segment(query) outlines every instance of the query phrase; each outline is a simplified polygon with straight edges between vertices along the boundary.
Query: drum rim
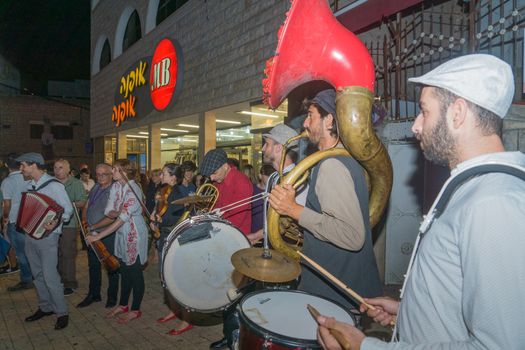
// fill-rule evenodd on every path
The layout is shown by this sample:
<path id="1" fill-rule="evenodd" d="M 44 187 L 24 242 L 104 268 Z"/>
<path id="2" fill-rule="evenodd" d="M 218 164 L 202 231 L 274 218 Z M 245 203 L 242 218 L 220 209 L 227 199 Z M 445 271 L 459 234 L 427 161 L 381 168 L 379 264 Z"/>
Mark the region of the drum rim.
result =
<path id="1" fill-rule="evenodd" d="M 218 216 L 210 214 L 201 214 L 190 217 L 183 221 L 173 228 L 172 232 L 167 236 L 162 251 L 162 259 L 160 275 L 162 286 L 170 295 L 177 304 L 189 311 L 207 314 L 211 314 L 220 311 L 225 310 L 241 298 L 241 294 L 236 298 L 225 305 L 217 308 L 209 309 L 201 309 L 189 306 L 182 302 L 175 296 L 171 292 L 167 287 L 164 276 L 164 268 L 165 256 L 168 250 L 176 239 L 181 233 L 179 227 L 187 224 L 187 222 L 196 221 L 196 224 L 198 224 L 211 221 L 223 223 L 232 227 L 240 232 L 250 247 L 250 243 L 248 239 L 240 229 L 227 220 Z M 178 232 L 171 239 L 170 238 L 175 232 Z"/>
<path id="2" fill-rule="evenodd" d="M 296 293 L 308 295 L 320 298 L 330 302 L 338 306 L 347 313 L 353 321 L 355 326 L 356 322 L 355 317 L 340 303 L 323 296 L 316 294 L 299 290 L 259 290 L 246 294 L 239 303 L 239 308 L 240 327 L 247 325 L 251 327 L 252 332 L 264 339 L 271 339 L 274 344 L 285 346 L 304 348 L 304 346 L 308 346 L 308 348 L 321 349 L 321 345 L 315 340 L 291 337 L 270 331 L 260 326 L 248 318 L 244 313 L 242 307 L 243 303 L 249 298 L 257 294 L 262 294 L 272 292 L 276 292 L 280 293 L 284 292 L 289 293 Z M 244 321 L 245 325 L 241 322 Z"/>

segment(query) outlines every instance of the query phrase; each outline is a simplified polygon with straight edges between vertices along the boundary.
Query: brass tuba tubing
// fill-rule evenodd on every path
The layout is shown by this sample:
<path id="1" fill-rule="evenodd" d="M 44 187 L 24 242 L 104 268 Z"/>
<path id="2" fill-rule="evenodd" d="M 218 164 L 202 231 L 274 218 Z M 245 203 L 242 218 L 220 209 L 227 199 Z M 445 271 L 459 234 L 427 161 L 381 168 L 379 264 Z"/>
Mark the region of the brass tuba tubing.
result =
<path id="1" fill-rule="evenodd" d="M 282 179 L 281 184 L 295 184 L 297 180 L 303 176 L 306 171 L 325 158 L 339 156 L 353 156 L 363 167 L 369 175 L 371 190 L 369 197 L 369 217 L 372 228 L 378 222 L 387 204 L 392 185 L 392 167 L 388 153 L 373 129 L 371 121 L 371 113 L 373 101 L 373 95 L 368 89 L 357 86 L 343 88 L 338 90 L 336 99 L 337 121 L 340 138 L 346 149 L 334 148 L 316 152 L 303 160 L 290 172 Z M 295 249 L 284 242 L 279 231 L 279 221 L 280 215 L 270 206 L 268 210 L 267 220 L 268 224 L 268 236 L 273 248 L 283 253 L 294 259 L 299 260 L 300 258 Z"/>
<path id="2" fill-rule="evenodd" d="M 282 179 L 286 153 L 288 149 L 288 146 L 293 142 L 302 138 L 307 138 L 308 136 L 308 131 L 305 129 L 302 133 L 287 140 L 283 146 L 281 157 L 281 160 L 279 169 L 279 179 Z"/>

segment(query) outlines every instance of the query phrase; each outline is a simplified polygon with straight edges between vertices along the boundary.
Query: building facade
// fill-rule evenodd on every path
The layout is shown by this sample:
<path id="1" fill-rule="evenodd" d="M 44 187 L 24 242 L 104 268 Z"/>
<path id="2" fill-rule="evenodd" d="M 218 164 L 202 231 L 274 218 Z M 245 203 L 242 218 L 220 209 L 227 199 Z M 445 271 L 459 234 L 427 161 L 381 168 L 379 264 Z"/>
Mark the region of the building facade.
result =
<path id="1" fill-rule="evenodd" d="M 224 147 L 232 157 L 256 163 L 261 143 L 260 132 L 283 120 L 287 109 L 271 113 L 261 104 L 263 71 L 267 59 L 272 56 L 277 40 L 277 31 L 284 18 L 288 1 L 252 1 L 248 0 L 204 1 L 192 0 L 185 2 L 154 0 L 104 0 L 92 2 L 92 37 L 91 120 L 90 131 L 94 140 L 96 161 L 108 161 L 125 157 L 136 160 L 142 170 L 157 168 L 166 162 L 184 159 L 196 159 L 211 148 Z M 143 112 L 135 105 L 135 116 L 129 116 L 118 125 L 112 118 L 113 106 L 119 105 L 122 77 L 126 78 L 141 61 L 150 64 L 158 44 L 164 39 L 169 39 L 177 48 L 178 77 L 174 95 L 168 107 L 163 110 L 152 108 Z M 144 68 L 145 84 L 134 87 L 137 103 L 150 99 L 151 66 Z M 161 14 L 169 3 L 183 3 L 164 19 Z"/>

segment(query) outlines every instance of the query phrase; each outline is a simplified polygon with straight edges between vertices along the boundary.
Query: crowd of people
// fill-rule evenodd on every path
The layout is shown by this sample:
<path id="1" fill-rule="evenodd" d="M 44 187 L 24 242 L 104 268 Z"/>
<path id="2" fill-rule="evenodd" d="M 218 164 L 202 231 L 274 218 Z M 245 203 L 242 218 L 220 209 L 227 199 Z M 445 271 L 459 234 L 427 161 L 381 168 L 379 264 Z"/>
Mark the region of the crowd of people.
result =
<path id="1" fill-rule="evenodd" d="M 79 172 L 74 172 L 68 160 L 60 158 L 49 163 L 38 152 L 19 155 L 12 153 L 3 162 L 2 173 L 1 198 L 3 218 L 0 245 L 1 275 L 19 272 L 20 282 L 8 287 L 9 292 L 35 288 L 38 296 L 38 309 L 25 320 L 31 322 L 53 314 L 57 316 L 55 328 L 60 329 L 67 327 L 69 319 L 65 297 L 74 293 L 80 287 L 76 275 L 76 263 L 80 240 L 87 251 L 89 278 L 88 293 L 76 307 L 83 308 L 101 300 L 102 268 L 105 264 L 100 252 L 91 245 L 98 241 L 118 262 L 118 269 L 107 268 L 108 285 L 104 306 L 109 309 L 107 318 L 116 318 L 121 323 L 126 323 L 141 316 L 140 308 L 145 289 L 143 268 L 148 262 L 148 254 L 158 260 L 168 235 L 180 220 L 188 206 L 171 204 L 174 200 L 194 195 L 202 174 L 195 174 L 197 168 L 193 162 L 187 160 L 181 164 L 168 163 L 161 169 L 152 170 L 146 184 L 142 185 L 135 165 L 126 159 L 116 160 L 113 165 L 102 163 L 96 165 L 93 180 L 88 165 L 83 165 Z M 64 209 L 60 222 L 51 222 L 44 226 L 52 231 L 42 239 L 31 238 L 17 223 L 23 192 L 34 191 L 47 195 Z M 159 324 L 176 319 L 172 297 L 165 291 L 165 301 L 168 308 L 168 314 L 158 319 Z M 249 183 L 249 192 L 259 188 L 266 177 L 253 177 L 254 184 L 235 167 L 237 173 Z M 180 324 L 170 332 L 173 336 L 192 329 L 192 325 L 181 319 Z M 243 229 L 249 234 L 252 228 L 251 207 L 261 213 L 257 203 L 250 207 Z M 252 221 L 258 231 L 262 226 L 262 216 L 257 214 Z M 235 159 L 225 159 L 232 164 L 238 164 Z M 163 202 L 165 206 L 160 213 L 159 202 Z M 81 218 L 80 224 L 76 218 Z"/>
<path id="2" fill-rule="evenodd" d="M 347 156 L 330 156 L 315 164 L 305 185 L 297 189 L 290 185 L 279 185 L 279 166 L 284 164 L 283 175 L 292 170 L 297 160 L 296 143 L 292 143 L 288 152 L 282 152 L 286 141 L 298 135 L 296 130 L 281 123 L 264 135 L 263 166 L 258 177 L 251 165 L 242 168 L 221 149 L 210 150 L 200 164 L 199 175 L 209 179 L 220 190 L 215 208 L 223 208 L 263 192 L 268 198 L 236 205 L 221 214 L 255 246 L 265 235 L 266 212 L 269 205 L 281 215 L 295 219 L 302 231 L 304 253 L 362 296 L 366 303 L 359 303 L 308 264 L 303 266 L 297 289 L 337 303 L 356 316 L 354 324 L 347 324 L 325 315 L 318 316 L 317 340 L 326 349 L 378 349 L 447 349 L 456 348 L 519 349 L 525 346 L 520 320 L 525 311 L 520 293 L 525 287 L 525 267 L 523 220 L 525 216 L 525 156 L 520 152 L 505 152 L 501 137 L 502 121 L 511 105 L 514 92 L 513 74 L 509 65 L 491 55 L 468 55 L 454 59 L 411 81 L 420 86 L 420 112 L 412 128 L 428 160 L 451 168 L 451 177 L 433 207 L 423 223 L 414 250 L 400 301 L 384 297 L 373 248 L 369 216 L 368 191 L 364 171 L 358 162 Z M 149 185 L 139 186 L 135 165 L 126 159 L 118 159 L 113 165 L 99 164 L 95 167 L 96 183 L 90 184 L 88 171 L 81 172 L 82 180 L 73 178 L 68 160 L 60 159 L 54 162 L 54 178 L 45 171 L 46 162 L 38 152 L 7 157 L 8 175 L 2 184 L 4 226 L 18 261 L 21 281 L 8 289 L 12 292 L 35 287 L 38 297 L 38 309 L 24 320 L 31 322 L 53 314 L 57 315 L 56 330 L 68 326 L 68 312 L 64 297 L 74 292 L 78 285 L 75 274 L 77 223 L 74 219 L 76 210 L 81 210 L 82 224 L 88 243 L 101 242 L 117 260 L 118 267 L 108 268 L 107 317 L 126 323 L 139 318 L 145 289 L 143 266 L 147 264 L 151 234 L 162 265 L 162 248 L 172 230 L 188 208 L 174 201 L 193 195 L 197 191 L 195 163 L 187 162 L 180 165 L 169 163 L 151 173 Z M 339 132 L 335 89 L 322 90 L 304 104 L 307 114 L 303 127 L 308 131 L 309 142 L 320 150 L 343 147 Z M 22 193 L 29 190 L 45 194 L 64 207 L 61 222 L 51 221 L 44 226 L 51 234 L 37 241 L 15 227 Z M 76 307 L 86 307 L 101 300 L 101 264 L 106 263 L 91 246 L 88 250 L 89 272 L 89 295 Z M 233 347 L 238 338 L 237 304 L 233 303 L 223 312 L 224 338 L 212 343 L 209 348 Z M 360 328 L 360 318 L 365 314 L 384 325 L 395 324 L 394 341 L 387 343 L 364 335 Z M 165 292 L 168 313 L 156 321 L 162 323 L 179 318 L 170 295 Z M 170 335 L 178 335 L 194 328 L 184 316 Z M 11 253 L 9 268 L 15 267 Z M 160 210 L 159 201 L 166 203 Z"/>

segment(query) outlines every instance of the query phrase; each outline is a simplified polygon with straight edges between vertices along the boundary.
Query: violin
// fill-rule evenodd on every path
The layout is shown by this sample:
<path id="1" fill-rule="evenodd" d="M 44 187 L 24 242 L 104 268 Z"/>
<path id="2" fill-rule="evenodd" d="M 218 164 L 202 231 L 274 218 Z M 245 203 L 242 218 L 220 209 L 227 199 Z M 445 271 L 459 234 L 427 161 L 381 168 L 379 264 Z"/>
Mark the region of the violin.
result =
<path id="1" fill-rule="evenodd" d="M 120 265 L 118 259 L 108 251 L 105 245 L 100 241 L 95 241 L 90 243 L 91 246 L 99 260 L 104 266 L 108 271 L 114 271 L 119 269 Z M 84 227 L 85 233 L 85 237 L 91 234 L 87 225 Z"/>
<path id="2" fill-rule="evenodd" d="M 109 271 L 114 271 L 119 269 L 120 265 L 118 259 L 108 251 L 102 241 L 89 242 L 86 238 L 91 234 L 86 221 L 82 221 L 78 212 L 77 208 L 73 202 L 74 213 L 76 217 L 77 221 L 80 225 L 81 231 L 87 244 L 93 249 L 95 255 L 104 267 Z"/>
<path id="3" fill-rule="evenodd" d="M 155 206 L 154 210 L 153 215 L 157 215 L 162 217 L 166 212 L 170 203 L 168 202 L 168 198 L 173 191 L 173 187 L 168 184 L 163 184 L 160 189 L 156 192 L 155 197 Z M 160 238 L 160 233 L 159 222 L 153 221 L 155 228 L 153 235 L 154 239 Z"/>

